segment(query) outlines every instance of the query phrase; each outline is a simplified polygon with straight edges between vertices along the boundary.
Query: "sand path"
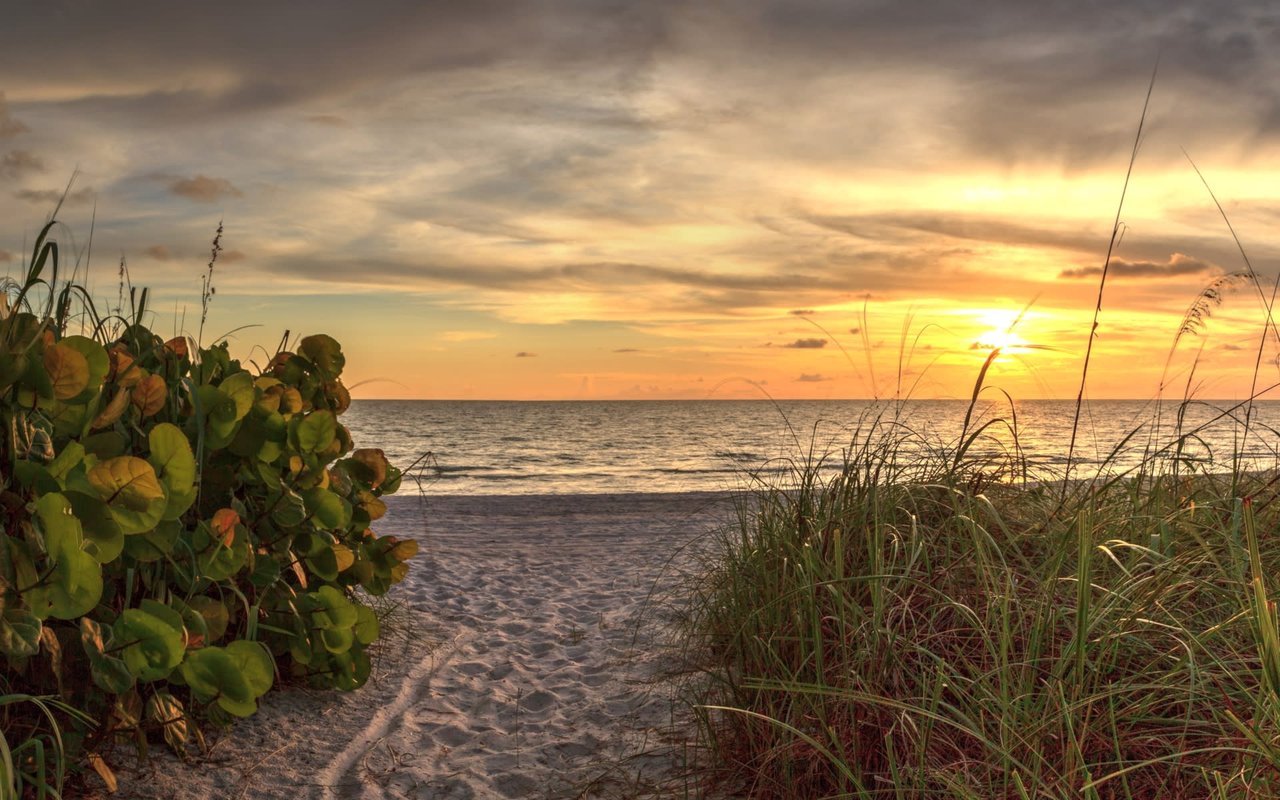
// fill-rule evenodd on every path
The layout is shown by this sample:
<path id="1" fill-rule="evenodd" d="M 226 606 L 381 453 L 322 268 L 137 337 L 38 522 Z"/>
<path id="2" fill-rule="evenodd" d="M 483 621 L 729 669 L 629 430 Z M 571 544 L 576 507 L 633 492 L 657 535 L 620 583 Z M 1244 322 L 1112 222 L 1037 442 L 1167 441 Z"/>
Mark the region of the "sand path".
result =
<path id="1" fill-rule="evenodd" d="M 409 577 L 392 595 L 405 607 L 407 626 L 391 633 L 375 679 L 361 691 L 345 695 L 288 690 L 272 693 L 260 714 L 221 740 L 204 763 L 186 767 L 154 760 L 121 789 L 126 797 L 230 797 L 347 800 L 354 798 L 538 798 L 682 796 L 693 788 L 679 776 L 686 762 L 687 718 L 671 684 L 658 680 L 671 661 L 662 648 L 669 591 L 690 559 L 690 545 L 727 519 L 728 495 L 686 494 L 449 498 L 432 498 L 425 507 L 415 498 L 394 498 L 378 532 L 414 536 L 424 544 Z"/>

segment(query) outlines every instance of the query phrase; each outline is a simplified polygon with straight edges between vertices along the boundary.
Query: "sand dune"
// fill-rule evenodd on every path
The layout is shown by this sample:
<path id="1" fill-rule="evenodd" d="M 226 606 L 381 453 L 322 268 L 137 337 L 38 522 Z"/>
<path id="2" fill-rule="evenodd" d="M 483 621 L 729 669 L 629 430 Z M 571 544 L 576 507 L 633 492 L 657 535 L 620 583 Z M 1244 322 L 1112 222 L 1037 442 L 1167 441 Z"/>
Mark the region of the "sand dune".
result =
<path id="1" fill-rule="evenodd" d="M 390 596 L 403 606 L 396 629 L 389 631 L 369 686 L 348 695 L 287 688 L 269 695 L 260 713 L 214 743 L 209 756 L 187 767 L 162 754 L 126 774 L 118 796 L 146 798 L 218 797 L 273 798 L 520 798 L 684 796 L 689 720 L 664 674 L 672 662 L 663 648 L 669 596 L 698 542 L 731 514 L 729 495 L 709 494 L 607 495 L 393 499 L 378 532 L 417 537 L 424 545 L 407 579 Z"/>

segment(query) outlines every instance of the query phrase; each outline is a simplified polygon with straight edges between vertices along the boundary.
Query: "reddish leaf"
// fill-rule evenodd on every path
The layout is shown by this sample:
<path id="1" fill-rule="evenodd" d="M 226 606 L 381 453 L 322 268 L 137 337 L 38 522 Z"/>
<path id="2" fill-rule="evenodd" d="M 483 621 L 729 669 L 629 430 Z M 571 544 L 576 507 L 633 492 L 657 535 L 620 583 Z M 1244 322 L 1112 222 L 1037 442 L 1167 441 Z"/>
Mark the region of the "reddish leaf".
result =
<path id="1" fill-rule="evenodd" d="M 164 379 L 158 375 L 150 374 L 137 383 L 132 389 L 131 402 L 138 408 L 144 418 L 158 413 L 164 406 L 168 393 Z"/>
<path id="2" fill-rule="evenodd" d="M 231 547 L 234 541 L 235 528 L 242 521 L 234 509 L 224 508 L 216 511 L 210 524 L 214 532 L 218 535 L 225 546 Z"/>
<path id="3" fill-rule="evenodd" d="M 43 355 L 44 366 L 52 384 L 55 398 L 62 400 L 67 400 L 75 397 L 85 390 L 88 384 L 90 371 L 88 361 L 84 355 L 72 348 L 59 343 L 45 349 Z"/>

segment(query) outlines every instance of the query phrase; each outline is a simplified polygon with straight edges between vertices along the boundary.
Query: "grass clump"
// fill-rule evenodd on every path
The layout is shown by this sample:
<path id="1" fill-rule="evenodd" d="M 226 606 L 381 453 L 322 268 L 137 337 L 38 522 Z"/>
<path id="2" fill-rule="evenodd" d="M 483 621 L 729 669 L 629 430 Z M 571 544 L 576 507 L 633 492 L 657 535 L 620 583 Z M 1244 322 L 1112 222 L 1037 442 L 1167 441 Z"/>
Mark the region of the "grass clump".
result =
<path id="1" fill-rule="evenodd" d="M 838 477 L 822 481 L 811 466 L 797 468 L 791 487 L 764 489 L 740 507 L 740 527 L 725 536 L 689 619 L 690 641 L 706 674 L 703 724 L 725 782 L 752 797 L 1037 798 L 1280 797 L 1280 640 L 1269 586 L 1280 565 L 1280 543 L 1267 534 L 1280 524 L 1280 508 L 1263 476 L 1132 476 L 1126 479 L 1026 487 L 984 484 L 989 473 L 942 451 L 927 459 L 902 428 L 863 430 Z"/>

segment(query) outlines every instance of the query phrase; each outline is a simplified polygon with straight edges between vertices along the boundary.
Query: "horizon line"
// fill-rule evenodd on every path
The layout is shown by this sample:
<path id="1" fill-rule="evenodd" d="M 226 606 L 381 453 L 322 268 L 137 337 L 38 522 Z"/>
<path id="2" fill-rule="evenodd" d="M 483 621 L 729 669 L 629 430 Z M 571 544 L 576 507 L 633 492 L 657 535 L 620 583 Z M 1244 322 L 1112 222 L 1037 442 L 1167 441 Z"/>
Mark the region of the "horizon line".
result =
<path id="1" fill-rule="evenodd" d="M 869 403 L 912 402 L 950 402 L 967 403 L 972 402 L 972 398 L 952 397 L 924 398 L 740 398 L 718 397 L 690 398 L 575 398 L 421 397 L 405 398 L 372 397 L 368 398 L 352 398 L 352 402 L 489 402 L 525 403 L 658 402 L 760 402 L 765 403 L 788 402 L 865 402 Z M 1183 403 L 1202 404 L 1218 403 L 1239 404 L 1248 403 L 1248 399 L 1232 398 L 1195 398 L 1190 400 L 1163 400 L 1168 404 L 1174 405 Z M 1085 399 L 1083 403 L 1098 402 L 1130 402 L 1153 403 L 1159 402 L 1154 398 L 1124 397 L 1098 397 Z M 1075 397 L 1031 398 L 1014 399 L 1013 403 L 1032 402 L 1077 402 Z M 1253 402 L 1280 402 L 1280 397 L 1256 397 Z M 1001 403 L 1001 400 L 991 399 L 983 402 Z"/>

